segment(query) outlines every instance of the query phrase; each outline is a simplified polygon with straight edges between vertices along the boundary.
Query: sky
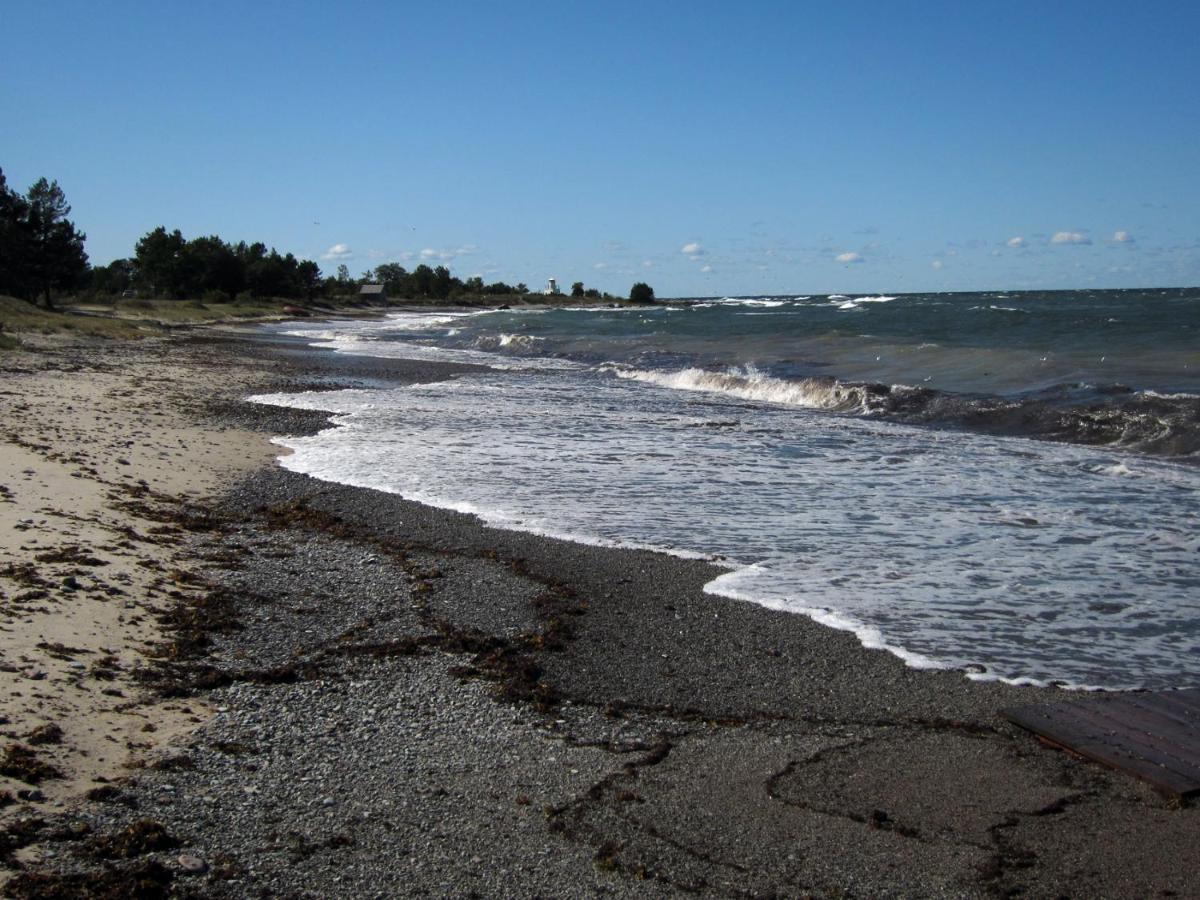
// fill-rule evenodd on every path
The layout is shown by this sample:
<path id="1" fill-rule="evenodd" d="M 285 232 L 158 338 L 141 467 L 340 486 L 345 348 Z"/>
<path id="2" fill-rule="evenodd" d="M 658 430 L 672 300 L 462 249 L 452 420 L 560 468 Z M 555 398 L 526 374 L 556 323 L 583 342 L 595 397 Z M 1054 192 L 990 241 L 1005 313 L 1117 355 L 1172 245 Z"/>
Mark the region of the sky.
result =
<path id="1" fill-rule="evenodd" d="M 94 265 L 132 255 L 137 239 L 157 226 L 266 244 L 317 261 L 328 275 L 344 263 L 355 276 L 382 263 L 446 265 L 457 275 L 541 286 L 549 276 L 624 295 L 635 280 L 648 282 L 659 296 L 1181 286 L 1200 285 L 1200 8 L 1193 2 L 750 2 L 305 2 L 0 2 L 0 168 L 17 191 L 44 175 L 62 185 Z"/>

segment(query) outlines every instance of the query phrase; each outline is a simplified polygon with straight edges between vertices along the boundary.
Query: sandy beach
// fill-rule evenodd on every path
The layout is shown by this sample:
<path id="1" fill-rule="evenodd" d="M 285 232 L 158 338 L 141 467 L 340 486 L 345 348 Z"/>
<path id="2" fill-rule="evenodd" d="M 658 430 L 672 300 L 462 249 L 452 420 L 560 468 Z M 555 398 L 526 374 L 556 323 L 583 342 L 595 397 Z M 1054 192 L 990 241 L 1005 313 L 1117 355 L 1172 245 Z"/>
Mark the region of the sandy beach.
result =
<path id="1" fill-rule="evenodd" d="M 64 343 L 0 355 L 3 446 L 0 450 L 0 721 L 6 745 L 0 791 L 0 858 L 8 896 L 444 896 L 991 897 L 1200 896 L 1188 864 L 1200 835 L 1196 809 L 1167 800 L 1137 780 L 1046 747 L 999 716 L 1001 708 L 1070 696 L 1060 691 L 969 681 L 961 672 L 919 671 L 805 618 L 710 596 L 701 588 L 721 571 L 705 561 L 566 543 L 482 526 L 477 520 L 368 490 L 321 483 L 276 467 L 270 437 L 327 428 L 325 415 L 250 405 L 240 399 L 253 392 L 449 379 L 466 367 L 336 355 L 251 331 L 213 331 L 138 343 Z"/>

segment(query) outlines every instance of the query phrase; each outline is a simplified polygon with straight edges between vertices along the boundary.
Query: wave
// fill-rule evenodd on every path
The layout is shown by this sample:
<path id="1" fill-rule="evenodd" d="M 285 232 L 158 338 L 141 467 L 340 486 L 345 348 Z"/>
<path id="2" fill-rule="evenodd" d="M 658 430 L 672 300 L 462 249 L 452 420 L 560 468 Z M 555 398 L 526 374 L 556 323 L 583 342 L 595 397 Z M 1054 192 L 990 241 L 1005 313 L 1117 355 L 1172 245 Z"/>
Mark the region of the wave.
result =
<path id="1" fill-rule="evenodd" d="M 544 343 L 544 338 L 538 336 L 507 333 L 479 335 L 471 342 L 470 347 L 477 351 L 494 351 L 503 349 L 511 353 L 522 354 L 535 352 L 540 344 Z"/>
<path id="2" fill-rule="evenodd" d="M 1016 397 L 964 395 L 917 387 L 870 385 L 866 404 L 870 412 L 909 423 L 956 427 L 992 434 L 1018 436 L 1075 444 L 1119 447 L 1151 455 L 1180 458 L 1200 458 L 1200 398 L 1193 395 L 1162 396 L 1148 392 L 1136 392 L 1122 385 L 1062 384 Z"/>
<path id="3" fill-rule="evenodd" d="M 727 297 L 715 302 L 714 304 L 727 307 L 734 306 L 775 308 L 786 305 L 789 301 L 783 300 L 775 300 L 763 298 L 745 298 Z"/>
<path id="4" fill-rule="evenodd" d="M 836 299 L 843 299 L 838 305 L 839 309 L 847 310 L 860 309 L 862 304 L 871 303 L 886 303 L 897 299 L 897 297 L 884 295 L 870 296 L 851 298 L 843 298 L 839 295 L 831 295 L 829 299 L 832 301 Z"/>
<path id="5" fill-rule="evenodd" d="M 607 369 L 623 379 L 638 381 L 672 389 L 724 394 L 740 399 L 843 412 L 864 411 L 865 392 L 861 386 L 848 385 L 831 378 L 781 379 L 762 374 L 751 366 L 717 372 L 694 368 L 672 372 L 624 368 L 610 365 Z"/>
<path id="6" fill-rule="evenodd" d="M 912 424 L 957 428 L 977 432 L 1095 446 L 1112 446 L 1158 456 L 1200 459 L 1200 397 L 1188 394 L 1166 396 L 1149 392 L 1135 392 L 1120 385 L 1106 386 L 1066 384 L 1018 397 L 959 394 L 900 384 L 844 382 L 832 377 L 780 378 L 762 373 L 751 366 L 716 371 L 694 368 L 671 371 L 637 369 L 611 364 L 603 368 L 621 378 L 672 389 L 722 394 L 739 399 L 847 414 L 871 416 Z"/>
<path id="7" fill-rule="evenodd" d="M 431 312 L 409 311 L 390 313 L 385 317 L 384 331 L 415 331 L 424 330 L 454 323 L 459 320 L 492 314 L 498 310 L 487 309 L 488 310 L 458 311 L 439 311 Z"/>

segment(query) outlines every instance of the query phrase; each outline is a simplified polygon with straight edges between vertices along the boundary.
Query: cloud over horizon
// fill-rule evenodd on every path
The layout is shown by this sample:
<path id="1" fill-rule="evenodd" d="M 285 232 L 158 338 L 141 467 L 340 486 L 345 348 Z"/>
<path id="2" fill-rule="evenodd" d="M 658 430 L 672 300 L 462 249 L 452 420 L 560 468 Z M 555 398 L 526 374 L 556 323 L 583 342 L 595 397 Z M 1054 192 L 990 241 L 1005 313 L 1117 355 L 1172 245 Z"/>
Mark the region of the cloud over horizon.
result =
<path id="1" fill-rule="evenodd" d="M 1113 235 L 1111 240 L 1115 243 L 1134 243 L 1134 238 L 1129 232 L 1122 230 L 1118 230 Z"/>
<path id="2" fill-rule="evenodd" d="M 343 260 L 352 258 L 353 253 L 347 244 L 341 243 L 337 243 L 329 248 L 325 253 L 321 255 L 321 259 L 325 261 L 330 261 Z"/>
<path id="3" fill-rule="evenodd" d="M 1006 242 L 1007 246 L 1018 249 L 1026 246 L 1027 242 L 1023 236 L 1014 236 Z"/>
<path id="4" fill-rule="evenodd" d="M 842 263 L 849 264 L 862 263 L 863 259 L 862 255 L 856 252 L 851 251 L 839 254 L 836 258 L 837 261 Z"/>
<path id="5" fill-rule="evenodd" d="M 705 251 L 699 241 L 687 242 L 679 251 L 692 260 L 696 260 L 705 255 Z"/>
<path id="6" fill-rule="evenodd" d="M 424 248 L 419 253 L 420 259 L 426 261 L 436 260 L 443 261 L 450 261 L 455 259 L 460 256 L 469 255 L 478 251 L 478 247 L 474 245 L 463 245 L 455 248 L 444 249 Z"/>
<path id="7" fill-rule="evenodd" d="M 1059 231 L 1054 234 L 1051 239 L 1051 244 L 1073 244 L 1084 245 L 1093 243 L 1091 238 L 1081 232 L 1075 231 Z"/>

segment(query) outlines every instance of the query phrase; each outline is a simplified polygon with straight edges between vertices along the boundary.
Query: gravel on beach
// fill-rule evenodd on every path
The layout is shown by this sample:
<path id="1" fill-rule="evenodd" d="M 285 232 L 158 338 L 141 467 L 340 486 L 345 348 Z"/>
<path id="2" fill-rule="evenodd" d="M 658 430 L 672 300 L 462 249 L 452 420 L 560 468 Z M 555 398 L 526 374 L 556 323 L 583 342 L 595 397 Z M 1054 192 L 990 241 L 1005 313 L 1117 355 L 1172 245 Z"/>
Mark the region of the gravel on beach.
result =
<path id="1" fill-rule="evenodd" d="M 209 506 L 191 538 L 212 601 L 175 623 L 186 649 L 146 673 L 152 686 L 184 704 L 203 698 L 217 712 L 171 753 L 92 793 L 95 799 L 37 826 L 44 855 L 7 886 L 13 896 L 120 896 L 136 883 L 143 896 L 466 897 L 716 896 L 721 897 L 1197 896 L 1190 861 L 1200 833 L 1195 809 L 1169 804 L 1138 781 L 1046 748 L 999 717 L 1000 708 L 1058 697 L 1059 691 L 969 681 L 962 672 L 920 671 L 809 619 L 707 595 L 702 587 L 721 571 L 714 563 L 634 550 L 595 547 L 485 527 L 475 519 L 362 488 L 322 483 L 274 466 L 244 479 Z M 283 340 L 258 342 L 275 390 L 454 377 L 463 367 L 318 353 Z M 224 424 L 278 435 L 328 427 L 326 416 L 221 400 L 203 414 Z"/>

